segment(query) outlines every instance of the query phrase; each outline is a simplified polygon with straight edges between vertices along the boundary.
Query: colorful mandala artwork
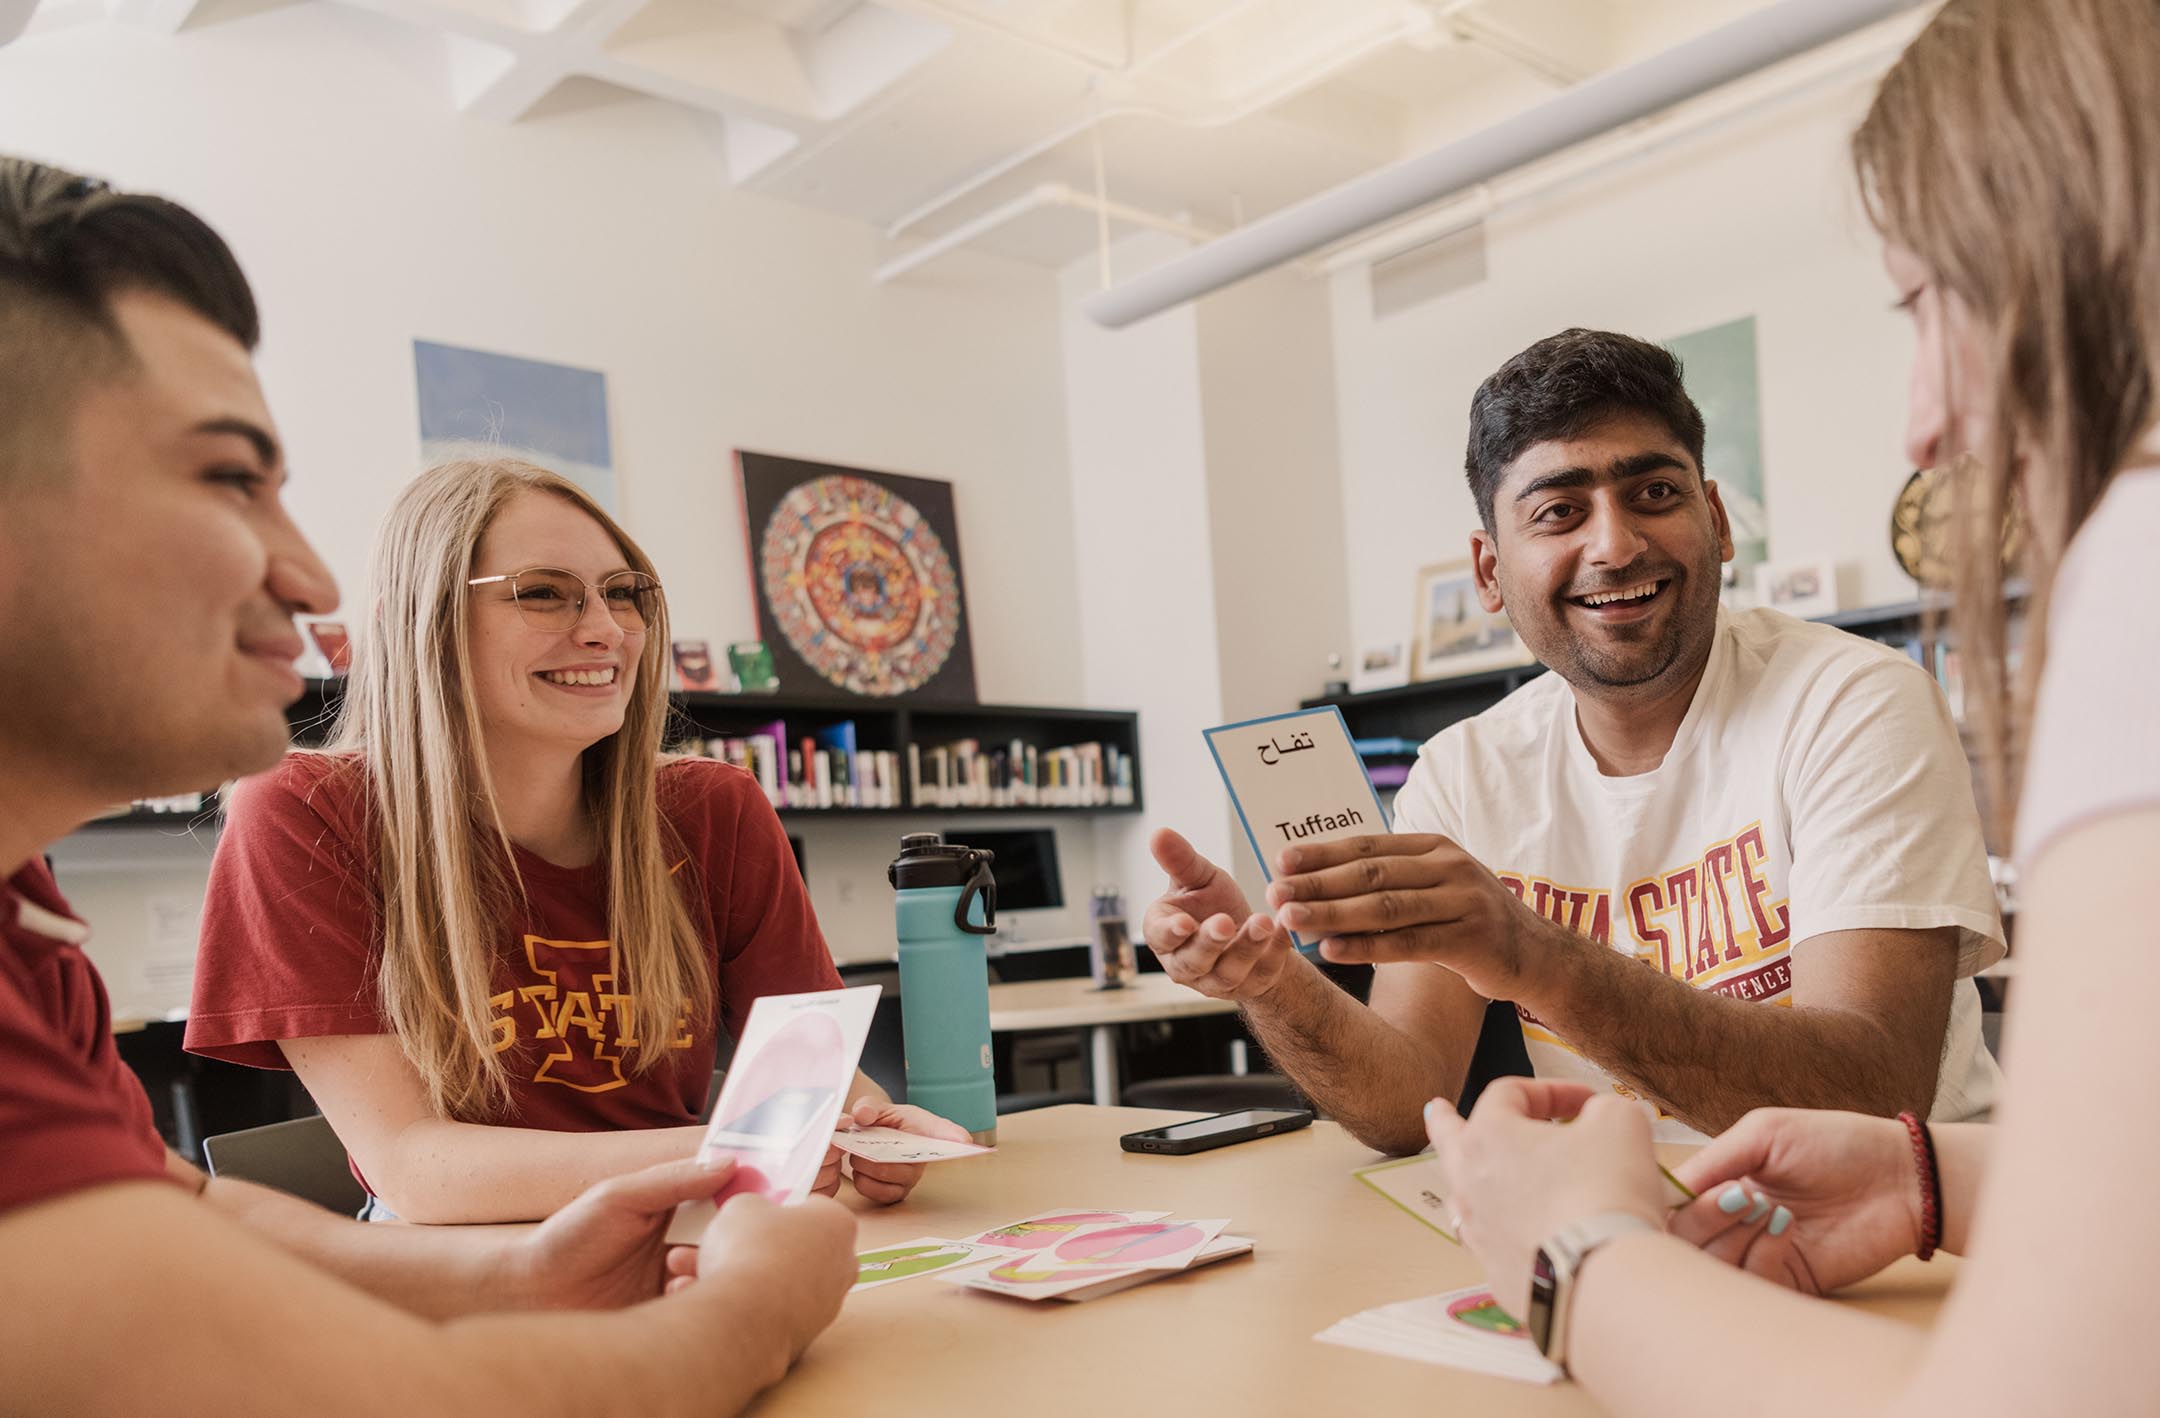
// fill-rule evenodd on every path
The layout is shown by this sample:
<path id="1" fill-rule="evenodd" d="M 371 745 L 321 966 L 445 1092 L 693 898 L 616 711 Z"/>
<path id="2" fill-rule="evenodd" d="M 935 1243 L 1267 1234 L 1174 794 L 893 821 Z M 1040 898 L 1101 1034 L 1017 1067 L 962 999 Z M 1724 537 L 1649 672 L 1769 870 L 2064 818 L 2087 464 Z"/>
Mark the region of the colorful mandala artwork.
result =
<path id="1" fill-rule="evenodd" d="M 935 529 L 913 503 L 889 486 L 860 475 L 836 473 L 799 483 L 782 494 L 765 522 L 757 556 L 761 589 L 782 638 L 816 674 L 833 686 L 854 694 L 887 698 L 919 690 L 937 675 L 952 654 L 961 629 L 962 601 L 957 564 Z"/>

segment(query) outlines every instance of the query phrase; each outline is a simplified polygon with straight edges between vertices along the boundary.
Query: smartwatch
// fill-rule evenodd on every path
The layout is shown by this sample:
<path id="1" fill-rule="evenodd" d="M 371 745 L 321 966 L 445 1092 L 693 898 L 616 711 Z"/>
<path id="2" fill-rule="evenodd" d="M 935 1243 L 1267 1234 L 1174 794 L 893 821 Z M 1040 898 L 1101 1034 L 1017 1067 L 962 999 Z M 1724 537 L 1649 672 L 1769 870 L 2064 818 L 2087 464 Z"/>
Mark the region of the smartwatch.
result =
<path id="1" fill-rule="evenodd" d="M 1547 1359 L 1565 1370 L 1569 1311 L 1574 1295 L 1574 1282 L 1588 1256 L 1601 1245 L 1623 1234 L 1660 1229 L 1648 1220 L 1631 1213 L 1617 1212 L 1602 1214 L 1572 1223 L 1547 1240 L 1537 1253 L 1533 1266 L 1526 1326 L 1530 1336 Z"/>

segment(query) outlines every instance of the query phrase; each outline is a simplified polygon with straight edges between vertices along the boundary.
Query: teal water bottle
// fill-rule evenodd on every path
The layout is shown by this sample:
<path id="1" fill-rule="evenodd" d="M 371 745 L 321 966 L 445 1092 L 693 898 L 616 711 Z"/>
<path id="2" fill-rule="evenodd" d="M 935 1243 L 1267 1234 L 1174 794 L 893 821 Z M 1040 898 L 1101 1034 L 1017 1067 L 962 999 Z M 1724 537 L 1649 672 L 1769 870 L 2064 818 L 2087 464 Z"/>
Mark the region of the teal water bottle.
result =
<path id="1" fill-rule="evenodd" d="M 896 918 L 908 1101 L 963 1126 L 979 1144 L 995 1144 L 996 1094 L 989 1016 L 987 955 L 981 938 L 991 933 L 995 923 L 995 884 L 990 871 L 993 853 L 944 842 L 938 833 L 904 834 L 899 855 L 887 872 L 896 893 Z"/>

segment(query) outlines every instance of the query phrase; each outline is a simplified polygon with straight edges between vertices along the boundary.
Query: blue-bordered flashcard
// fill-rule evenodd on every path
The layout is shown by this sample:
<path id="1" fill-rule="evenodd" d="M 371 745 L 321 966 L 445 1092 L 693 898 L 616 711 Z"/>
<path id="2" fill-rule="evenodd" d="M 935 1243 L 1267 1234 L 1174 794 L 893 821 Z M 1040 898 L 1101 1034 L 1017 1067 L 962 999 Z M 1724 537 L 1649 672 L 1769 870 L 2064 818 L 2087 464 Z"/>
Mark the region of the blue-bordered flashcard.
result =
<path id="1" fill-rule="evenodd" d="M 1276 855 L 1286 847 L 1389 832 L 1387 816 L 1355 750 L 1340 708 L 1328 706 L 1239 722 L 1205 730 L 1204 736 L 1267 881 L 1274 880 Z M 1291 937 L 1301 950 L 1312 948 L 1293 933 Z"/>

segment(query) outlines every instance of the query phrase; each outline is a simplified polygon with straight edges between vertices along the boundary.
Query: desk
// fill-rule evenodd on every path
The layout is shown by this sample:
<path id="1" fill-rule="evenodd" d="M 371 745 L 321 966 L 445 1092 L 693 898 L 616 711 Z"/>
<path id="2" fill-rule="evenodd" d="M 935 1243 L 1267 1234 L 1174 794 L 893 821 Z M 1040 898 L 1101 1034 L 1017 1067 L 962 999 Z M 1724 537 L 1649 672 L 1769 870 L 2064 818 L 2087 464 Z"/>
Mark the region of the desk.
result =
<path id="1" fill-rule="evenodd" d="M 1237 1012 L 1234 1002 L 1210 998 L 1178 984 L 1163 973 L 1142 974 L 1121 990 L 1097 990 L 1088 977 L 995 984 L 989 988 L 990 1022 L 993 1033 L 1067 1029 L 1085 1026 L 1090 1030 L 1094 1100 L 1100 1106 L 1115 1106 L 1120 1097 L 1116 1028 L 1122 1024 Z"/>
<path id="2" fill-rule="evenodd" d="M 1184 1158 L 1121 1153 L 1118 1134 L 1191 1115 L 1070 1105 L 1003 1117 L 998 1156 L 935 1165 L 907 1203 L 881 1210 L 848 1195 L 860 1218 L 860 1250 L 930 1235 L 960 1237 L 1058 1205 L 1170 1209 L 1184 1217 L 1231 1216 L 1233 1233 L 1255 1238 L 1257 1253 L 1083 1304 L 1024 1302 L 957 1289 L 926 1277 L 849 1296 L 833 1329 L 816 1341 L 795 1373 L 752 1408 L 765 1418 L 1028 1413 L 1033 1418 L 1102 1418 L 1106 1414 L 1578 1415 L 1596 1410 L 1568 1384 L 1546 1388 L 1317 1343 L 1312 1336 L 1335 1321 L 1367 1308 L 1477 1283 L 1475 1260 L 1355 1182 L 1350 1170 L 1376 1158 L 1332 1123 Z M 1933 1316 L 1956 1264 L 1904 1261 L 1854 1291 L 1859 1307 L 1920 1323 Z"/>

